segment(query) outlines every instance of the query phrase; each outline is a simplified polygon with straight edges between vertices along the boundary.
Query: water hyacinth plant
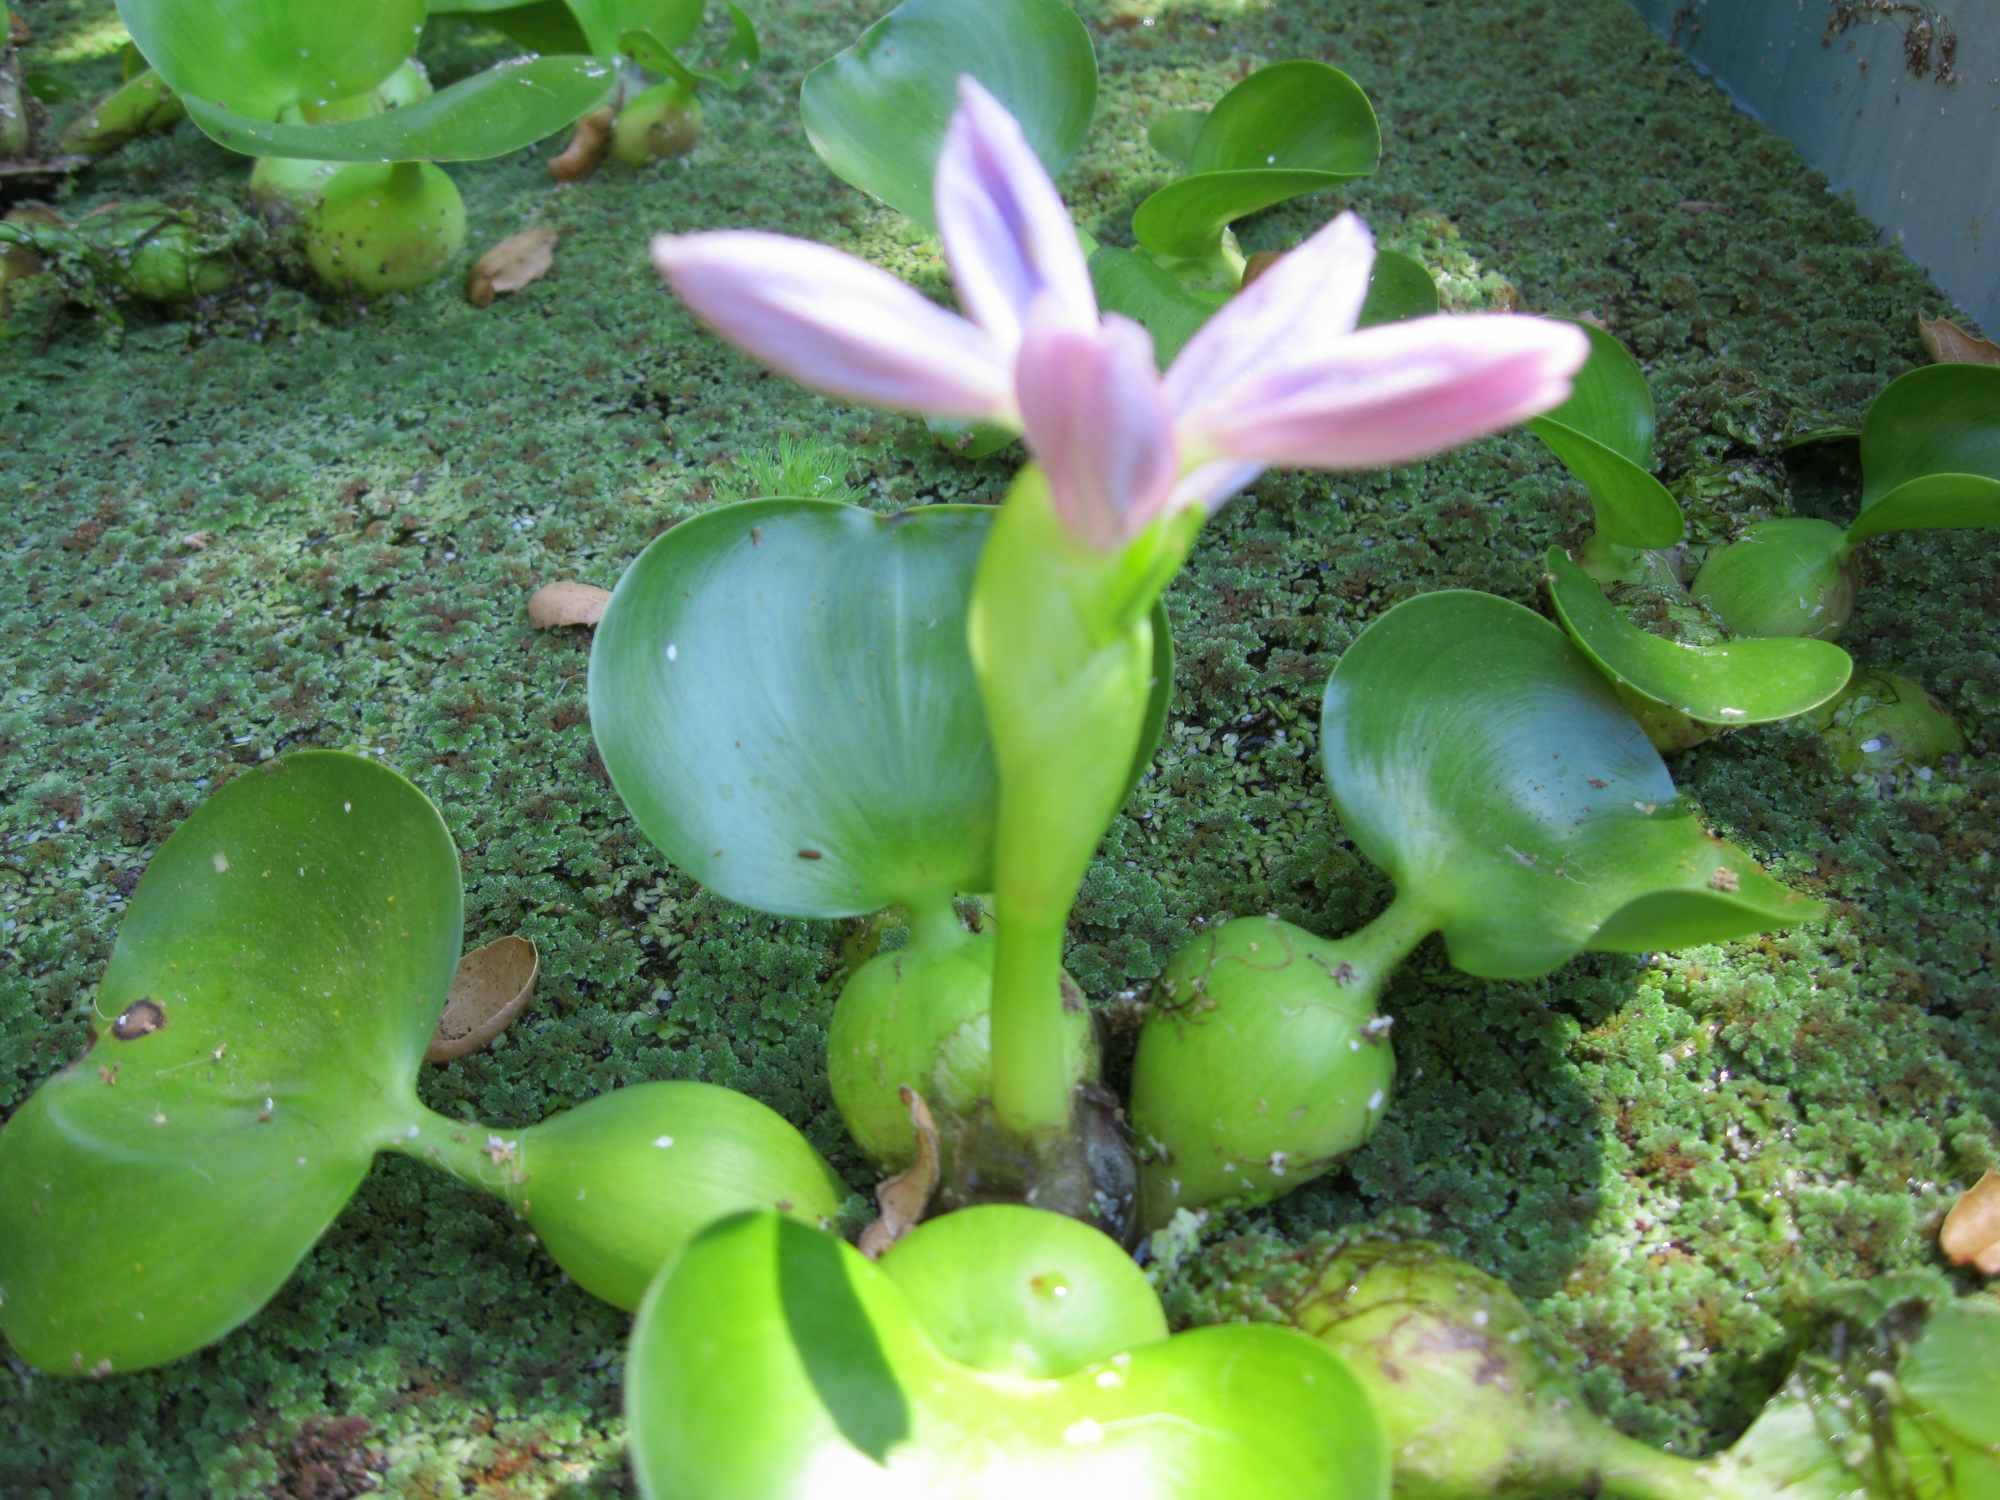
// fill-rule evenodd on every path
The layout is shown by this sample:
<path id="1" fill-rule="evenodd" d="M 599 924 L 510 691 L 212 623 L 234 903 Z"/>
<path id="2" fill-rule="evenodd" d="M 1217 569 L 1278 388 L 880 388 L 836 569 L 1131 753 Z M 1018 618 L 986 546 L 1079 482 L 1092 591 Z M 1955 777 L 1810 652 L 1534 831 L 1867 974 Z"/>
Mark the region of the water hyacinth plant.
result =
<path id="1" fill-rule="evenodd" d="M 1573 326 L 1529 318 L 1434 318 L 1356 333 L 1372 252 L 1365 229 L 1343 216 L 1279 262 L 1200 330 L 1162 376 L 1142 328 L 1098 311 L 1083 254 L 1054 189 L 1018 126 L 978 84 L 965 79 L 937 170 L 936 220 L 966 315 L 946 312 L 878 269 L 810 243 L 742 231 L 658 239 L 661 274 L 705 322 L 780 370 L 832 394 L 1020 431 L 1033 461 L 983 526 L 949 506 L 885 520 L 839 507 L 773 499 L 718 511 L 660 538 L 619 585 L 592 651 L 592 720 L 612 781 L 662 848 L 766 909 L 833 915 L 887 899 L 907 908 L 910 945 L 861 966 L 840 998 L 831 1031 L 834 1096 L 862 1142 L 887 1165 L 900 1154 L 887 1095 L 931 1086 L 951 1145 L 941 1203 L 1009 1197 L 1124 1235 L 1195 1204 L 1266 1199 L 1326 1169 L 1379 1119 L 1393 1073 L 1375 1001 L 1393 964 L 1434 929 L 1475 974 L 1544 973 L 1586 946 L 1631 949 L 1757 930 L 1815 912 L 1688 817 L 1643 735 L 1547 622 L 1487 595 L 1436 595 L 1392 612 L 1348 653 L 1326 699 L 1328 774 L 1343 812 L 1403 892 L 1379 924 L 1343 949 L 1273 921 L 1232 924 L 1172 969 L 1134 1068 L 1140 1187 L 1095 1072 L 1081 1001 L 1060 968 L 1064 935 L 1083 870 L 1158 728 L 1157 603 L 1208 513 L 1274 462 L 1341 469 L 1404 462 L 1558 403 L 1586 348 Z M 1221 1328 L 1156 1343 L 1121 1317 L 1088 1350 L 1099 1362 L 1066 1377 L 1037 1297 L 1007 1290 L 1053 1284 L 1039 1248 L 1096 1231 L 1033 1212 L 985 1232 L 918 1228 L 952 1236 L 956 1286 L 996 1288 L 997 1309 L 969 1341 L 882 1266 L 772 1217 L 739 1219 L 702 1237 L 654 1283 L 635 1331 L 627 1404 L 640 1483 L 648 1494 L 817 1495 L 868 1482 L 985 1496 L 1030 1483 L 1110 1483 L 1135 1494 L 1381 1493 L 1363 1409 L 1291 1344 L 1234 1348 Z M 957 837 L 908 828 L 909 779 L 851 767 L 871 760 L 948 785 Z M 944 542 L 971 522 L 983 536 L 971 578 L 951 584 Z M 1224 1453 L 1208 1443 L 1220 1424 L 1281 1435 Z M 1061 1285 L 1120 1305 L 1104 1270 Z M 972 931 L 955 898 L 991 894 Z M 1269 1406 L 1257 1420 L 1235 1402 L 1253 1386 Z M 1552 773 L 1551 744 L 1576 754 Z"/>
<path id="2" fill-rule="evenodd" d="M 657 238 L 653 260 L 672 288 L 714 329 L 803 384 L 877 405 L 1000 424 L 1023 433 L 1031 458 L 994 524 L 971 595 L 968 638 L 1001 784 L 993 885 L 992 1110 L 1001 1150 L 1036 1160 L 1069 1140 L 1073 1104 L 1063 1070 L 1061 935 L 1085 865 L 1124 794 L 1154 685 L 1151 607 L 1184 558 L 1203 517 L 1274 463 L 1350 469 L 1406 461 L 1489 432 L 1560 401 L 1585 349 L 1574 328 L 1527 317 L 1436 318 L 1354 333 L 1372 256 L 1368 233 L 1351 215 L 1338 219 L 1268 272 L 1202 330 L 1162 377 L 1143 329 L 1121 317 L 1100 317 L 1082 251 L 1057 193 L 1016 123 L 978 84 L 966 78 L 937 171 L 936 219 L 966 316 L 944 311 L 886 273 L 823 246 L 750 231 Z"/>

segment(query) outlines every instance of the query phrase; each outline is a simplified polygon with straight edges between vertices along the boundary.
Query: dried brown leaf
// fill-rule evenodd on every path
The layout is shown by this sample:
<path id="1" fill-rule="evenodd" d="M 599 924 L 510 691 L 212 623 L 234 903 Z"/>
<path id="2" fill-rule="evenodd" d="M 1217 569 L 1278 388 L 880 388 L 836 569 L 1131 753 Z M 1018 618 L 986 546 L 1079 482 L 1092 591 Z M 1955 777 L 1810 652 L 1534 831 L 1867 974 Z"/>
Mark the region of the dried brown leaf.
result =
<path id="1" fill-rule="evenodd" d="M 496 294 L 514 292 L 541 278 L 552 266 L 554 248 L 560 232 L 550 227 L 537 227 L 507 237 L 482 255 L 469 274 L 466 287 L 468 299 L 476 306 L 489 306 Z"/>
<path id="2" fill-rule="evenodd" d="M 937 1130 L 926 1102 L 909 1086 L 901 1086 L 898 1095 L 910 1115 L 917 1136 L 917 1158 L 908 1169 L 878 1184 L 876 1198 L 880 1217 L 863 1231 L 858 1242 L 859 1251 L 871 1259 L 878 1258 L 921 1221 L 940 1178 L 940 1162 Z"/>
<path id="3" fill-rule="evenodd" d="M 567 580 L 545 585 L 533 594 L 528 603 L 528 613 L 532 625 L 540 629 L 574 626 L 594 626 L 602 616 L 611 596 L 610 591 L 580 582 Z"/>
<path id="4" fill-rule="evenodd" d="M 452 982 L 443 1012 L 425 1055 L 428 1062 L 443 1063 L 479 1050 L 497 1036 L 531 1001 L 538 970 L 538 953 L 531 940 L 511 934 L 463 956 Z"/>
<path id="5" fill-rule="evenodd" d="M 1927 319 L 1920 316 L 1917 321 L 1920 339 L 1933 361 L 1944 363 L 1952 362 L 1991 365 L 2000 365 L 2000 346 L 1971 334 L 1945 318 Z"/>
<path id="6" fill-rule="evenodd" d="M 1946 1216 L 1939 1235 L 1941 1249 L 1953 1264 L 1971 1264 L 1988 1277 L 2000 1275 L 2000 1173 L 1989 1169 L 1975 1185 L 1964 1193 Z"/>
<path id="7" fill-rule="evenodd" d="M 549 162 L 550 176 L 559 182 L 568 183 L 586 180 L 595 172 L 606 154 L 612 138 L 616 111 L 607 107 L 586 114 L 577 121 L 574 134 L 565 149 Z"/>

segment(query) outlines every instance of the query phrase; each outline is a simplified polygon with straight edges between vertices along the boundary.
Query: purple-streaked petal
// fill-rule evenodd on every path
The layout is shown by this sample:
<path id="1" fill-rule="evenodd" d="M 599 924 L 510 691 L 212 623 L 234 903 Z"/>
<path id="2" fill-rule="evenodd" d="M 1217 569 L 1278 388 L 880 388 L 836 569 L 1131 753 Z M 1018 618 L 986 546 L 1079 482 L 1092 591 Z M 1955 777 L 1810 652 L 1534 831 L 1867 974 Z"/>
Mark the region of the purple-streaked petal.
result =
<path id="1" fill-rule="evenodd" d="M 1097 308 L 1085 261 L 1067 210 L 1016 121 L 996 99 L 968 75 L 958 79 L 960 102 L 947 133 L 935 176 L 935 206 L 940 235 L 964 309 L 1010 354 L 1020 346 L 1030 306 L 1048 297 L 1061 322 L 1081 330 L 1097 324 Z"/>
<path id="2" fill-rule="evenodd" d="M 1329 350 L 1353 332 L 1365 297 L 1375 251 L 1371 233 L 1356 215 L 1345 212 L 1275 262 L 1211 318 L 1183 348 L 1165 377 L 1168 398 L 1177 414 L 1198 422 L 1205 411 L 1236 408 L 1241 388 L 1270 365 Z"/>
<path id="3" fill-rule="evenodd" d="M 1088 546 L 1106 552 L 1127 541 L 1165 510 L 1174 487 L 1178 466 L 1170 416 L 1160 388 L 1149 335 L 1135 323 L 1113 315 L 1099 328 L 1078 330 L 1064 323 L 1057 309 L 1043 305 L 1032 314 L 1017 366 L 1017 400 L 1028 450 L 1047 475 L 1054 507 L 1074 535 Z"/>
<path id="4" fill-rule="evenodd" d="M 1278 465 L 1335 469 L 1375 468 L 1408 462 L 1494 432 L 1560 404 L 1588 352 L 1587 338 L 1575 325 L 1525 316 L 1492 314 L 1431 317 L 1364 330 L 1346 337 L 1312 361 L 1277 360 L 1237 386 L 1235 403 L 1227 410 L 1208 408 L 1180 429 L 1190 451 Z"/>
<path id="5" fill-rule="evenodd" d="M 668 285 L 709 328 L 766 364 L 815 390 L 865 403 L 962 419 L 986 419 L 1013 425 L 1011 361 L 985 332 L 872 264 L 813 242 L 753 231 L 720 231 L 652 239 L 652 262 Z"/>
<path id="6" fill-rule="evenodd" d="M 1168 508 L 1175 510 L 1196 505 L 1211 513 L 1254 481 L 1267 466 L 1259 461 L 1224 458 L 1199 464 L 1180 478 L 1172 493 Z"/>

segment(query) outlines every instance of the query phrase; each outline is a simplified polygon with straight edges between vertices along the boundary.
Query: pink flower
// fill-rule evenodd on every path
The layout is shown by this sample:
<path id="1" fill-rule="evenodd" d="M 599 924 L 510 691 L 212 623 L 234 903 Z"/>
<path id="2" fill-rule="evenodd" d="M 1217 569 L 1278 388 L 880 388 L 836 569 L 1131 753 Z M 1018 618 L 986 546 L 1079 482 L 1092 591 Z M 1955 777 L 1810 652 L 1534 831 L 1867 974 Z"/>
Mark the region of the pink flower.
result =
<path id="1" fill-rule="evenodd" d="M 1270 464 L 1356 470 L 1404 463 L 1491 433 L 1560 404 L 1589 348 L 1582 332 L 1569 324 L 1514 315 L 1438 316 L 1356 331 L 1375 249 L 1359 219 L 1345 213 L 1277 262 L 1201 327 L 1161 378 L 1145 330 L 1119 315 L 1100 316 L 1077 235 L 1053 186 L 1011 115 L 972 79 L 964 77 L 936 174 L 937 222 L 966 317 L 945 310 L 877 267 L 817 243 L 746 230 L 655 237 L 650 248 L 659 273 L 708 326 L 771 366 L 820 391 L 882 406 L 1001 424 L 1021 432 L 1068 527 L 1088 546 L 1113 550 L 1170 509 L 1219 506 Z"/>

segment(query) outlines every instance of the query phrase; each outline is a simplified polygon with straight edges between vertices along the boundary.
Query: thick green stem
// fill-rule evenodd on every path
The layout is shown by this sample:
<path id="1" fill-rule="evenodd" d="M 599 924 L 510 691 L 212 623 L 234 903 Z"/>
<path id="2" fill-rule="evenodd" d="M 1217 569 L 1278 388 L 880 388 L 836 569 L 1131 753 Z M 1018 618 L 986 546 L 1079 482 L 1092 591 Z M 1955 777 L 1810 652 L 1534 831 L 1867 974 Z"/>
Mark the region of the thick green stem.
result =
<path id="1" fill-rule="evenodd" d="M 1398 891 L 1387 908 L 1358 930 L 1330 944 L 1354 970 L 1353 981 L 1372 997 L 1380 995 L 1393 971 L 1440 923 L 1436 912 L 1406 891 Z"/>
<path id="2" fill-rule="evenodd" d="M 912 947 L 930 953 L 942 952 L 966 942 L 971 936 L 960 919 L 952 898 L 934 893 L 923 898 L 903 903 Z"/>
<path id="3" fill-rule="evenodd" d="M 1602 1495 L 1623 1500 L 1733 1500 L 1744 1493 L 1738 1483 L 1715 1465 L 1667 1453 L 1615 1432 L 1607 1432 L 1594 1455 L 1594 1475 Z"/>
<path id="4" fill-rule="evenodd" d="M 381 1146 L 431 1163 L 468 1185 L 511 1202 L 521 1179 L 518 1132 L 494 1130 L 480 1124 L 450 1119 L 412 1101 L 406 1123 L 382 1140 Z"/>

